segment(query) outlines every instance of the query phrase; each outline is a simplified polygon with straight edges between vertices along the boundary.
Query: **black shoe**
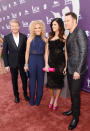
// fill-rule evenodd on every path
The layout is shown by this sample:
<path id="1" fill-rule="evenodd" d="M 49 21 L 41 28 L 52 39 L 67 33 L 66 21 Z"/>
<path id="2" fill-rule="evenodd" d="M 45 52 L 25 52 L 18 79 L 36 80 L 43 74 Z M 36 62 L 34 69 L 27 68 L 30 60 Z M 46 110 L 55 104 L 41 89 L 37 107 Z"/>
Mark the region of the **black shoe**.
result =
<path id="1" fill-rule="evenodd" d="M 68 128 L 70 130 L 74 129 L 74 127 L 75 129 L 78 123 L 79 119 L 73 118 L 73 119 L 70 124 Z"/>
<path id="2" fill-rule="evenodd" d="M 15 103 L 19 103 L 20 101 L 19 97 L 15 97 Z"/>
<path id="3" fill-rule="evenodd" d="M 25 100 L 28 101 L 29 101 L 29 97 L 27 96 L 25 96 Z"/>
<path id="4" fill-rule="evenodd" d="M 65 112 L 63 112 L 64 117 L 65 116 L 68 116 L 72 114 L 72 110 L 69 111 Z"/>

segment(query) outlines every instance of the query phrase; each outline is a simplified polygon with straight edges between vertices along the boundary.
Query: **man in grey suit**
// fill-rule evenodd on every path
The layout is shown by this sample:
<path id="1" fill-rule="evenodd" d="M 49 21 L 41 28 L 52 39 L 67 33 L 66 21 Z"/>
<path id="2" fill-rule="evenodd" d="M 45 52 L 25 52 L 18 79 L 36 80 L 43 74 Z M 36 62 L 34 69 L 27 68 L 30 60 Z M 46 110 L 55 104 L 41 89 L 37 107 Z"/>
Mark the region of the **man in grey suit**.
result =
<path id="1" fill-rule="evenodd" d="M 65 15 L 65 27 L 68 31 L 69 29 L 69 34 L 66 41 L 67 58 L 67 74 L 69 86 L 70 93 L 71 97 L 71 101 L 72 105 L 71 106 L 71 110 L 66 112 L 63 112 L 63 115 L 68 116 L 72 114 L 73 116 L 73 118 L 68 128 L 70 130 L 74 129 L 77 125 L 79 120 L 80 110 L 80 90 L 84 74 L 85 74 L 86 68 L 86 62 L 88 50 L 88 40 L 85 32 L 79 28 L 78 29 L 77 22 L 77 17 L 75 13 L 71 12 L 70 12 Z"/>

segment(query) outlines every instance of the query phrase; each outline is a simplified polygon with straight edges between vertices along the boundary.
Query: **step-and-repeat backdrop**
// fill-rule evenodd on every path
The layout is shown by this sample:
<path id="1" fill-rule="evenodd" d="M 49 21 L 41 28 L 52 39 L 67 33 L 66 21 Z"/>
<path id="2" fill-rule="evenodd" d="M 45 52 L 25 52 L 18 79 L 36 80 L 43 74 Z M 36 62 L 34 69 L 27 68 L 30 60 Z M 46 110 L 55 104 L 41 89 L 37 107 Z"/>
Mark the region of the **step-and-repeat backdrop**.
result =
<path id="1" fill-rule="evenodd" d="M 29 35 L 28 27 L 30 22 L 33 20 L 39 20 L 39 19 L 44 21 L 46 25 L 46 36 L 48 36 L 48 32 L 50 31 L 50 26 L 49 28 L 50 23 L 53 18 L 58 17 L 62 18 L 64 21 L 64 16 L 66 12 L 72 11 L 76 13 L 78 17 L 78 23 L 81 28 L 85 30 L 89 40 L 88 57 L 87 63 L 88 63 L 87 67 L 87 71 L 85 76 L 83 85 L 82 89 L 86 91 L 90 92 L 90 59 L 89 61 L 90 55 L 90 20 L 89 22 L 90 16 L 90 0 L 0 0 L 0 33 L 2 36 L 3 37 L 10 32 L 9 21 L 12 19 L 17 19 L 20 21 L 21 27 L 21 32 L 25 33 L 25 34 Z"/>

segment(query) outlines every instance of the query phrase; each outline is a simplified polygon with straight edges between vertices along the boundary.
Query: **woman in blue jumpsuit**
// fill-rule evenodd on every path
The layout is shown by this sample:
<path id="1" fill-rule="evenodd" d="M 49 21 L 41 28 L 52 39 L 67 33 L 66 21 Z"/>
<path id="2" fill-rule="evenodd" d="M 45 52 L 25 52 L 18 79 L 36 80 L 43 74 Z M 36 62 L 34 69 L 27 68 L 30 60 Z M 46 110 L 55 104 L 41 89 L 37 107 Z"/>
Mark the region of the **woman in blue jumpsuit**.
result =
<path id="1" fill-rule="evenodd" d="M 29 27 L 30 31 L 30 36 L 27 41 L 26 55 L 25 58 L 25 64 L 24 68 L 26 72 L 29 68 L 30 78 L 29 82 L 30 94 L 30 105 L 32 105 L 36 104 L 38 106 L 40 104 L 42 96 L 43 96 L 43 92 L 44 78 L 44 73 L 42 69 L 45 65 L 46 61 L 45 63 L 46 60 L 44 60 L 45 53 L 47 52 L 47 41 L 45 37 L 45 26 L 43 22 L 39 20 L 31 22 Z M 35 96 L 36 94 L 36 98 Z"/>

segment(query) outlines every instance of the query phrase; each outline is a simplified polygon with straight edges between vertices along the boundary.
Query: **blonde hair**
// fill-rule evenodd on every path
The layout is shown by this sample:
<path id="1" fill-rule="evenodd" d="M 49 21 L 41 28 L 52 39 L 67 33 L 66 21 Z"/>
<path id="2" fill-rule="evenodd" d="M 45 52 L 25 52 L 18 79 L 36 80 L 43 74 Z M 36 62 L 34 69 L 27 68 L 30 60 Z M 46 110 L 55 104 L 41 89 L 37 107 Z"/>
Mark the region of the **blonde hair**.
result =
<path id="1" fill-rule="evenodd" d="M 13 19 L 9 21 L 9 25 L 11 25 L 11 23 L 17 23 L 20 27 L 20 24 L 18 20 L 14 19 Z"/>
<path id="2" fill-rule="evenodd" d="M 44 22 L 41 20 L 34 20 L 36 21 L 32 21 L 29 25 L 30 36 L 33 38 L 36 36 L 35 31 L 34 33 L 35 27 L 38 23 L 39 24 L 41 28 L 41 36 L 43 40 L 45 37 L 45 35 L 46 31 Z"/>

